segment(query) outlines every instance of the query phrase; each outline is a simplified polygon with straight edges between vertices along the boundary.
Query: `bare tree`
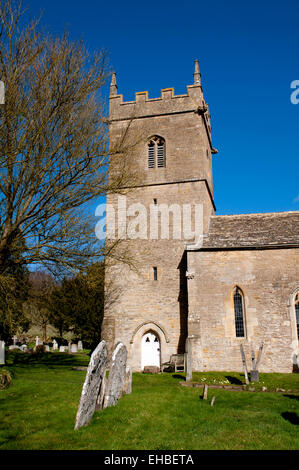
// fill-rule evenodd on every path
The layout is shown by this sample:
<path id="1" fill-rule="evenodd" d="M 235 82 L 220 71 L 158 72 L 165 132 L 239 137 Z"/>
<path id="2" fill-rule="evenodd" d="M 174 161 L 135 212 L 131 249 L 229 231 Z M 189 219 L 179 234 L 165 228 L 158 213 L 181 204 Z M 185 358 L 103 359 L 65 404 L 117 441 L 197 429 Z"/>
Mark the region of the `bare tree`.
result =
<path id="1" fill-rule="evenodd" d="M 55 285 L 53 277 L 47 272 L 39 270 L 40 271 L 31 272 L 29 276 L 29 293 L 27 302 L 25 302 L 23 307 L 26 318 L 30 321 L 31 326 L 37 326 L 43 330 L 43 340 L 47 341 L 47 329 L 50 323 L 51 307 L 51 295 Z"/>
<path id="2" fill-rule="evenodd" d="M 42 264 L 49 269 L 59 266 L 73 271 L 102 257 L 106 247 L 96 239 L 94 232 L 94 219 L 86 215 L 86 207 L 89 202 L 104 195 L 108 191 L 117 192 L 128 184 L 132 177 L 126 163 L 132 143 L 126 141 L 126 135 L 109 151 L 103 91 L 103 87 L 109 74 L 105 51 L 89 55 L 82 42 L 72 43 L 65 34 L 61 39 L 41 34 L 38 30 L 38 22 L 32 22 L 23 28 L 22 5 L 11 0 L 0 0 L 0 78 L 5 84 L 5 104 L 0 106 L 0 274 L 6 274 L 8 258 L 21 239 L 25 245 L 24 252 L 13 259 L 16 264 Z M 108 178 L 108 156 L 121 163 L 115 178 Z"/>

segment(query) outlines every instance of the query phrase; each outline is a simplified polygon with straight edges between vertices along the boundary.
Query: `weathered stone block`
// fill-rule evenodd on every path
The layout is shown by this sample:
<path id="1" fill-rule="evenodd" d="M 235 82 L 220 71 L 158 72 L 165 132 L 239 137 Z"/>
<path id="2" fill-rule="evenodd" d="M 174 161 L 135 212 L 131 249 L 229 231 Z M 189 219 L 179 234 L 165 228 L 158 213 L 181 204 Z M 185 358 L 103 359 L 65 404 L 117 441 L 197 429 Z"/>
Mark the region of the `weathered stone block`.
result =
<path id="1" fill-rule="evenodd" d="M 101 384 L 106 369 L 107 353 L 107 349 L 105 341 L 101 341 L 93 352 L 91 356 L 84 383 L 75 422 L 75 430 L 82 426 L 86 426 L 91 420 L 95 410 Z"/>
<path id="2" fill-rule="evenodd" d="M 159 367 L 155 366 L 145 366 L 143 370 L 143 374 L 144 373 L 156 374 L 160 372 L 160 371 Z"/>
<path id="3" fill-rule="evenodd" d="M 251 370 L 250 373 L 250 382 L 259 382 L 259 374 L 258 370 Z"/>
<path id="4" fill-rule="evenodd" d="M 109 372 L 108 381 L 105 393 L 105 397 L 104 401 L 103 408 L 116 405 L 119 399 L 124 392 L 126 376 L 126 372 L 127 350 L 125 346 L 120 342 L 116 347 L 113 354 L 110 368 Z"/>

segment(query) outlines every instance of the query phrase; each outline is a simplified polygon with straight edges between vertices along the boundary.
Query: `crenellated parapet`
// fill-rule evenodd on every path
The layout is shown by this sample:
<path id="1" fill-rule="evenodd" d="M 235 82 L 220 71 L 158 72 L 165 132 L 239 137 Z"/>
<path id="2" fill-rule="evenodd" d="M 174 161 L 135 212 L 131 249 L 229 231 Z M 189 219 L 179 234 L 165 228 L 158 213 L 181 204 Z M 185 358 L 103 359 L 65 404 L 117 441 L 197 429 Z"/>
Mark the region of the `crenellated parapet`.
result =
<path id="1" fill-rule="evenodd" d="M 190 112 L 195 112 L 201 114 L 205 114 L 205 118 L 209 126 L 209 117 L 208 106 L 204 101 L 201 83 L 201 75 L 199 71 L 198 60 L 195 61 L 194 81 L 194 85 L 187 85 L 187 94 L 175 95 L 173 88 L 166 88 L 161 90 L 161 94 L 159 98 L 149 98 L 148 91 L 136 92 L 134 101 L 123 102 L 123 95 L 117 93 L 116 74 L 113 72 L 110 89 L 110 107 L 109 118 L 110 122 L 117 120 L 125 120 L 135 118 L 140 118 Z"/>
<path id="2" fill-rule="evenodd" d="M 148 98 L 148 91 L 138 92 L 135 93 L 135 100 L 126 102 L 123 101 L 123 95 L 117 94 L 110 95 L 110 107 L 109 120 L 112 121 L 116 119 L 121 120 L 125 119 L 149 117 L 160 115 L 190 112 L 207 112 L 208 108 L 204 101 L 201 85 L 189 85 L 187 88 L 187 94 L 179 95 L 175 95 L 173 88 L 161 89 L 161 96 L 158 98 Z"/>

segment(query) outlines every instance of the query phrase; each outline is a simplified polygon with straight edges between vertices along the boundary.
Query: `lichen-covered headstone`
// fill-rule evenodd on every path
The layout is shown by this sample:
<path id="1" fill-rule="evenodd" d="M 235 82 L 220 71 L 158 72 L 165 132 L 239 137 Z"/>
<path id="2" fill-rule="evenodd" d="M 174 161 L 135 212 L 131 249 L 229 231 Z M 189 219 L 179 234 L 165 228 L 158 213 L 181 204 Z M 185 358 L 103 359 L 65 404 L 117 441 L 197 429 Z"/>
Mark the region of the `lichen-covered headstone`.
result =
<path id="1" fill-rule="evenodd" d="M 106 369 L 107 355 L 106 341 L 101 341 L 92 354 L 90 360 L 86 375 L 85 381 L 83 386 L 79 405 L 76 417 L 75 430 L 82 426 L 86 426 L 91 420 L 95 410 L 101 384 Z"/>
<path id="2" fill-rule="evenodd" d="M 100 386 L 100 388 L 96 404 L 96 410 L 102 410 L 103 408 L 104 401 L 105 397 L 106 385 L 107 387 L 106 371 L 104 371 L 103 379 L 102 380 Z"/>
<path id="3" fill-rule="evenodd" d="M 116 405 L 119 399 L 124 393 L 126 377 L 126 372 L 127 350 L 123 343 L 119 343 L 116 347 L 113 354 L 110 368 L 109 372 L 108 383 L 106 389 L 105 397 L 104 401 L 103 408 Z"/>

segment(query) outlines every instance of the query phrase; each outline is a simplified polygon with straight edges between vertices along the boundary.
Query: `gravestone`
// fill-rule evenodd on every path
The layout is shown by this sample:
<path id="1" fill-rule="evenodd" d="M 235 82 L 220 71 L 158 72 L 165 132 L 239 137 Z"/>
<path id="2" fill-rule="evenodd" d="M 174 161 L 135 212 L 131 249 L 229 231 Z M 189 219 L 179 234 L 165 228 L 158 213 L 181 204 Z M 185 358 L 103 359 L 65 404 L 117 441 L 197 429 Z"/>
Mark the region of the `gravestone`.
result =
<path id="1" fill-rule="evenodd" d="M 126 394 L 130 394 L 132 391 L 132 369 L 129 365 L 127 368 L 126 366 L 126 370 L 125 385 L 124 391 Z"/>
<path id="2" fill-rule="evenodd" d="M 71 353 L 71 347 L 72 345 L 70 341 L 68 344 L 68 353 Z"/>
<path id="3" fill-rule="evenodd" d="M 248 374 L 246 362 L 246 359 L 243 345 L 241 344 L 240 343 L 240 348 L 242 361 L 244 373 L 245 379 L 246 384 L 249 384 Z"/>
<path id="4" fill-rule="evenodd" d="M 83 350 L 83 344 L 81 340 L 79 341 L 78 342 L 78 350 Z"/>
<path id="5" fill-rule="evenodd" d="M 13 342 L 13 345 L 16 345 L 18 341 L 18 338 L 15 334 L 12 338 Z"/>
<path id="6" fill-rule="evenodd" d="M 60 346 L 59 351 L 60 352 L 65 352 L 65 346 Z"/>
<path id="7" fill-rule="evenodd" d="M 38 338 L 40 337 L 36 336 L 35 341 L 35 346 L 43 345 L 43 341 Z"/>
<path id="8" fill-rule="evenodd" d="M 192 340 L 189 336 L 186 340 L 185 350 L 186 352 L 186 362 L 185 360 L 186 366 L 186 381 L 192 381 Z"/>
<path id="9" fill-rule="evenodd" d="M 100 386 L 100 388 L 96 404 L 96 410 L 100 410 L 103 409 L 104 399 L 105 399 L 105 395 L 107 384 L 106 374 L 106 370 L 105 369 L 103 376 Z"/>
<path id="10" fill-rule="evenodd" d="M 77 412 L 75 426 L 75 430 L 82 426 L 86 426 L 90 421 L 95 411 L 101 385 L 106 370 L 107 356 L 107 349 L 105 341 L 101 341 L 92 354 L 90 360 L 85 379 Z"/>
<path id="11" fill-rule="evenodd" d="M 45 352 L 49 352 L 50 350 L 49 345 L 45 345 Z"/>
<path id="12" fill-rule="evenodd" d="M 204 387 L 203 396 L 203 400 L 207 400 L 208 394 L 208 385 L 205 384 Z"/>
<path id="13" fill-rule="evenodd" d="M 144 366 L 143 373 L 157 374 L 160 373 L 160 368 L 157 366 Z"/>
<path id="14" fill-rule="evenodd" d="M 116 405 L 119 399 L 124 393 L 126 377 L 126 372 L 127 350 L 123 343 L 119 343 L 116 347 L 113 354 L 111 363 L 106 391 L 105 396 L 103 408 Z"/>
<path id="15" fill-rule="evenodd" d="M 262 340 L 259 350 L 257 360 L 255 360 L 255 353 L 253 347 L 252 348 L 251 357 L 252 355 L 252 369 L 250 372 L 250 382 L 259 382 L 259 375 L 258 368 L 261 360 L 263 348 L 264 347 L 264 343 Z"/>
<path id="16" fill-rule="evenodd" d="M 259 382 L 259 374 L 258 370 L 255 369 L 250 371 L 250 382 Z"/>
<path id="17" fill-rule="evenodd" d="M 28 347 L 26 344 L 22 344 L 20 347 L 20 348 L 23 352 L 27 351 Z"/>
<path id="18" fill-rule="evenodd" d="M 58 344 L 56 340 L 54 338 L 53 343 L 53 350 L 57 350 L 58 348 Z"/>
<path id="19" fill-rule="evenodd" d="M 11 345 L 7 348 L 10 350 L 20 349 L 18 350 L 22 349 L 21 348 L 15 344 Z"/>
<path id="20" fill-rule="evenodd" d="M 78 348 L 77 344 L 71 344 L 71 353 L 76 353 L 78 352 Z"/>
<path id="21" fill-rule="evenodd" d="M 5 364 L 5 343 L 4 341 L 0 341 L 0 365 Z"/>

